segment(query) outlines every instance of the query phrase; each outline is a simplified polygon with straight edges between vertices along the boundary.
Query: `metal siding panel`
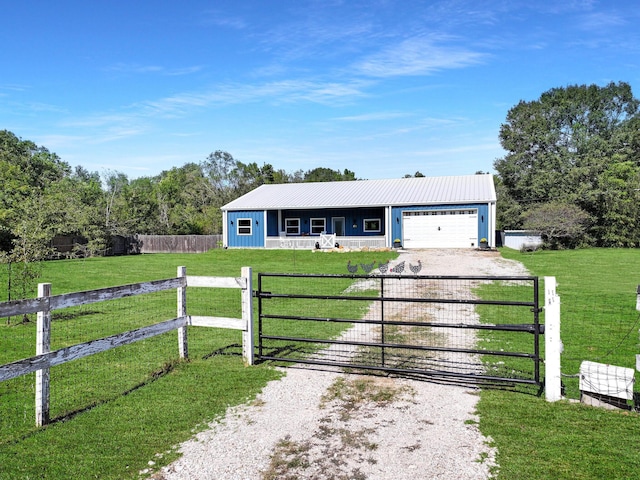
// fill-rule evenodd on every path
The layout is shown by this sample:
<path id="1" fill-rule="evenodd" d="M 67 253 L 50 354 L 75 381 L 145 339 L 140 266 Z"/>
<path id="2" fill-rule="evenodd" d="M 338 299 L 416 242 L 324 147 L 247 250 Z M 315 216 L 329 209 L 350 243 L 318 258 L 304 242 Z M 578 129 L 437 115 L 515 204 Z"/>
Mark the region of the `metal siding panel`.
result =
<path id="1" fill-rule="evenodd" d="M 455 204 L 433 205 L 427 206 L 421 205 L 417 205 L 402 207 L 393 207 L 391 220 L 392 222 L 392 235 L 393 239 L 398 238 L 403 242 L 405 241 L 405 233 L 403 230 L 403 212 L 408 211 L 451 210 L 466 209 L 477 209 L 478 213 L 476 221 L 477 227 L 473 234 L 469 237 L 474 239 L 477 232 L 477 239 L 484 237 L 488 238 L 489 227 L 488 208 L 487 204 L 469 203 L 464 204 Z M 484 214 L 484 220 L 480 219 Z"/>
<path id="2" fill-rule="evenodd" d="M 278 227 L 278 212 L 274 210 L 268 210 L 267 213 L 267 236 L 278 236 L 279 232 Z"/>
<path id="3" fill-rule="evenodd" d="M 263 211 L 234 211 L 228 213 L 228 217 L 229 247 L 243 247 L 247 248 L 258 247 L 264 247 L 264 216 Z M 247 219 L 251 219 L 251 235 L 238 235 L 237 223 L 239 219 Z"/>

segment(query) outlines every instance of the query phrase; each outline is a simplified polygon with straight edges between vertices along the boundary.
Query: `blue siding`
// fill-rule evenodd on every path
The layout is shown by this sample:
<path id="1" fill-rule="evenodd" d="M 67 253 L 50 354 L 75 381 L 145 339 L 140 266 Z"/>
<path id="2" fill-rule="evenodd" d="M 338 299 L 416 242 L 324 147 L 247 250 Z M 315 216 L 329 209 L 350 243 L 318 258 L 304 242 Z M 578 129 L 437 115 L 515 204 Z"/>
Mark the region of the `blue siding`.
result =
<path id="1" fill-rule="evenodd" d="M 278 225 L 278 211 L 271 210 L 267 212 L 267 236 L 279 236 Z"/>
<path id="2" fill-rule="evenodd" d="M 256 247 L 264 247 L 264 234 L 265 230 L 264 219 L 264 211 L 229 211 L 227 217 L 228 247 L 243 247 L 247 248 Z M 238 234 L 238 221 L 242 219 L 249 219 L 251 226 L 251 235 Z"/>
<path id="3" fill-rule="evenodd" d="M 358 209 L 335 209 L 325 210 L 321 209 L 307 210 L 282 210 L 282 224 L 279 229 L 284 232 L 285 222 L 286 218 L 300 218 L 300 225 L 301 235 L 311 235 L 311 219 L 324 218 L 327 233 L 333 233 L 332 218 L 337 218 L 342 217 L 345 221 L 345 236 L 380 236 L 385 234 L 385 227 L 384 208 L 362 208 Z M 380 222 L 380 231 L 376 232 L 364 232 L 364 219 L 378 219 Z M 269 230 L 269 235 L 271 235 L 271 224 Z"/>
<path id="4" fill-rule="evenodd" d="M 278 224 L 278 210 L 272 210 L 266 211 L 266 225 L 265 225 L 265 211 L 229 211 L 227 217 L 228 247 L 258 248 L 265 246 L 265 231 L 269 237 L 275 237 L 285 230 L 285 221 L 289 218 L 300 218 L 300 235 L 311 235 L 311 219 L 321 218 L 325 219 L 326 233 L 333 233 L 332 218 L 344 218 L 345 236 L 385 236 L 385 210 L 382 206 L 374 208 L 364 208 L 289 210 L 282 210 L 280 217 L 282 224 Z M 402 228 L 402 212 L 414 210 L 476 209 L 478 213 L 478 238 L 489 238 L 489 204 L 472 204 L 425 206 L 412 206 L 392 207 L 391 224 L 391 240 L 398 238 L 403 239 Z M 364 232 L 364 219 L 378 219 L 380 223 L 380 231 L 374 232 Z M 238 234 L 238 223 L 240 219 L 251 220 L 251 235 Z"/>
<path id="5" fill-rule="evenodd" d="M 403 240 L 402 229 L 402 211 L 423 210 L 439 210 L 462 209 L 477 209 L 478 213 L 478 239 L 485 238 L 489 238 L 489 234 L 488 213 L 489 209 L 488 204 L 462 204 L 458 205 L 423 206 L 414 206 L 392 207 L 392 240 L 398 238 Z"/>

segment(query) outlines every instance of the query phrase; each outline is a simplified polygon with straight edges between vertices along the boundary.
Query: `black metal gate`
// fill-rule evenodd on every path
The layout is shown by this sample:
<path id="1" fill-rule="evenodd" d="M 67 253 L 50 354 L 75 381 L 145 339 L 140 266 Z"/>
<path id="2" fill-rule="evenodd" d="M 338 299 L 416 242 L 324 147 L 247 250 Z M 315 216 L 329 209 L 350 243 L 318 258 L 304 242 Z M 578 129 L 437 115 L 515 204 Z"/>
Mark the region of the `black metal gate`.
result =
<path id="1" fill-rule="evenodd" d="M 479 276 L 332 275 L 259 273 L 258 278 L 258 361 L 270 361 L 328 365 L 350 369 L 374 370 L 485 382 L 509 382 L 541 385 L 540 372 L 540 337 L 544 330 L 539 318 L 538 277 L 512 276 L 493 277 Z"/>

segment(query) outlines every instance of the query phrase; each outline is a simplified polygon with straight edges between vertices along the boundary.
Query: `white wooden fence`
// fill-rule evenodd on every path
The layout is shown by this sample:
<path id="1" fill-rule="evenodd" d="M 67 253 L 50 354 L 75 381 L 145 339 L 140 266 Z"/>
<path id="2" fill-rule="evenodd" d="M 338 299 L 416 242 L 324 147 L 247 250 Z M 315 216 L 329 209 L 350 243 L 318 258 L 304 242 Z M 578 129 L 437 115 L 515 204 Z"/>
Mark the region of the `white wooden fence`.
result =
<path id="1" fill-rule="evenodd" d="M 246 364 L 253 365 L 252 272 L 251 267 L 242 267 L 241 277 L 219 277 L 187 276 L 185 267 L 178 267 L 178 273 L 176 278 L 127 285 L 96 290 L 51 296 L 51 284 L 43 283 L 38 285 L 38 298 L 0 303 L 0 318 L 37 313 L 36 356 L 0 366 L 0 382 L 36 371 L 36 426 L 49 424 L 49 369 L 54 366 L 162 334 L 174 330 L 178 330 L 178 348 L 180 357 L 188 358 L 187 326 L 197 326 L 236 329 L 242 331 L 243 358 Z M 52 311 L 60 309 L 144 294 L 158 292 L 177 288 L 177 316 L 173 319 L 103 338 L 50 351 L 51 323 Z M 238 288 L 242 290 L 242 319 L 208 316 L 189 316 L 187 311 L 186 292 L 187 287 L 224 288 Z"/>

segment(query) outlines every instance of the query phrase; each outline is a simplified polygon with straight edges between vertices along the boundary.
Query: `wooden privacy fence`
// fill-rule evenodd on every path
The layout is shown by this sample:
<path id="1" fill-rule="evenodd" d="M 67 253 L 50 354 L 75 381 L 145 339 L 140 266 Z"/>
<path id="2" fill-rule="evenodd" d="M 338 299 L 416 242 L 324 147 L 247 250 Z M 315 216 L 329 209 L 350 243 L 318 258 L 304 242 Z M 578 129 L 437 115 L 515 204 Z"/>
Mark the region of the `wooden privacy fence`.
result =
<path id="1" fill-rule="evenodd" d="M 132 241 L 136 243 L 136 247 L 139 253 L 203 253 L 215 248 L 221 248 L 222 244 L 222 235 L 136 235 Z"/>
<path id="2" fill-rule="evenodd" d="M 174 330 L 178 330 L 178 348 L 180 357 L 188 358 L 187 326 L 215 327 L 241 330 L 244 363 L 253 364 L 252 297 L 252 268 L 243 266 L 240 277 L 221 277 L 187 276 L 185 267 L 178 267 L 178 273 L 176 278 L 146 282 L 102 289 L 51 296 L 51 284 L 43 283 L 38 285 L 38 298 L 0 303 L 0 318 L 37 313 L 36 356 L 0 366 L 0 382 L 31 373 L 36 371 L 36 426 L 49 424 L 50 367 L 58 365 L 159 335 Z M 95 340 L 69 346 L 50 352 L 51 326 L 52 312 L 60 309 L 168 290 L 177 289 L 177 316 L 169 320 Z M 241 288 L 242 318 L 203 316 L 189 316 L 187 310 L 187 287 L 223 288 Z"/>

